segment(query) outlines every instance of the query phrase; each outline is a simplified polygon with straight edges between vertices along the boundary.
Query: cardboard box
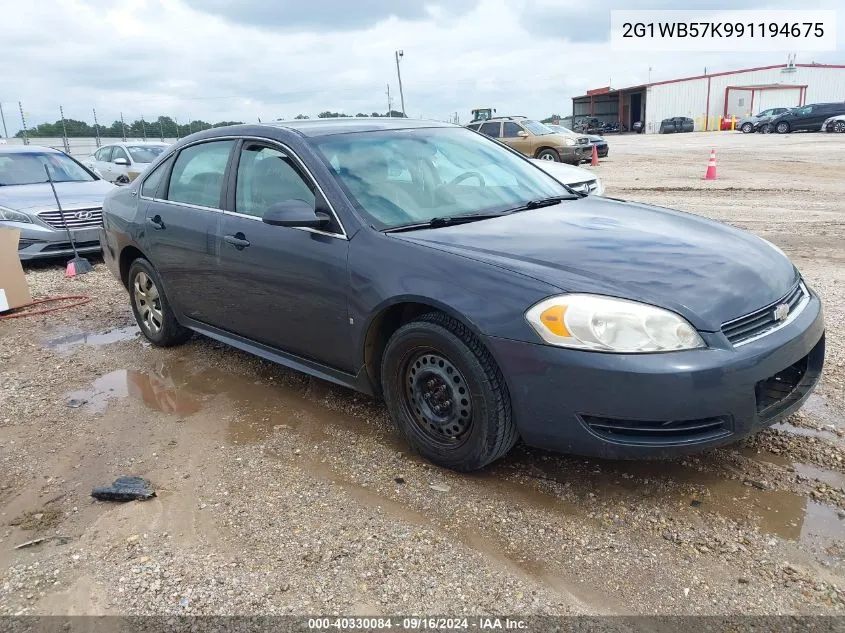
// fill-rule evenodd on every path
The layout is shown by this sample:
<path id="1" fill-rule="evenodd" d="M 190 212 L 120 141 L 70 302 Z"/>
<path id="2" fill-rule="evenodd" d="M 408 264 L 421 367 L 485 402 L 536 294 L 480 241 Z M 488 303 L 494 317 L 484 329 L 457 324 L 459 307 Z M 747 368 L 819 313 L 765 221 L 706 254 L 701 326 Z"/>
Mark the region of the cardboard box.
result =
<path id="1" fill-rule="evenodd" d="M 20 236 L 20 231 L 15 229 L 0 228 L 0 313 L 29 304 L 32 300 L 18 253 L 18 248 Z"/>

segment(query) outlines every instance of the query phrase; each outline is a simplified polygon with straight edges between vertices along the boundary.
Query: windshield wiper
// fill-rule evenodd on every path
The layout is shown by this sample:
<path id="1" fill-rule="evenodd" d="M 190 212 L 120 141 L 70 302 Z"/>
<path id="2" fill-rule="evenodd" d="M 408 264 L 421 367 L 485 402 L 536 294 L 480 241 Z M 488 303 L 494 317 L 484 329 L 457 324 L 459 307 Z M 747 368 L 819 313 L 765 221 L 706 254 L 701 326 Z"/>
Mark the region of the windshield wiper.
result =
<path id="1" fill-rule="evenodd" d="M 555 205 L 564 200 L 571 200 L 580 199 L 582 196 L 576 193 L 573 195 L 563 195 L 553 196 L 531 200 L 530 200 L 523 205 L 512 210 L 535 209 Z"/>
<path id="2" fill-rule="evenodd" d="M 499 217 L 510 212 L 498 213 L 493 214 L 489 213 L 470 214 L 451 216 L 436 217 L 425 222 L 396 226 L 384 230 L 384 233 L 401 232 L 457 225 L 471 222 Z"/>

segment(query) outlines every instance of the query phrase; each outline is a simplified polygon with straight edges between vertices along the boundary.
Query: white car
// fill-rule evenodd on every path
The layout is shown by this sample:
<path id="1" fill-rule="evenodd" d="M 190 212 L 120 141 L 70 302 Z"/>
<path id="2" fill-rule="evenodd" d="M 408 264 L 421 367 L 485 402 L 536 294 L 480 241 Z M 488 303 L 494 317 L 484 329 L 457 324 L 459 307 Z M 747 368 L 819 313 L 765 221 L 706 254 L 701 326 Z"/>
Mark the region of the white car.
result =
<path id="1" fill-rule="evenodd" d="M 118 184 L 127 184 L 132 181 L 146 169 L 170 144 L 159 142 L 127 142 L 105 145 L 82 161 L 85 166 L 91 169 L 105 180 Z"/>
<path id="2" fill-rule="evenodd" d="M 845 114 L 831 117 L 825 120 L 821 127 L 821 131 L 843 133 L 845 133 Z"/>
<path id="3" fill-rule="evenodd" d="M 533 159 L 529 159 L 533 163 L 545 171 L 563 184 L 578 192 L 601 196 L 604 192 L 604 188 L 601 179 L 589 170 L 564 163 L 544 160 Z"/>

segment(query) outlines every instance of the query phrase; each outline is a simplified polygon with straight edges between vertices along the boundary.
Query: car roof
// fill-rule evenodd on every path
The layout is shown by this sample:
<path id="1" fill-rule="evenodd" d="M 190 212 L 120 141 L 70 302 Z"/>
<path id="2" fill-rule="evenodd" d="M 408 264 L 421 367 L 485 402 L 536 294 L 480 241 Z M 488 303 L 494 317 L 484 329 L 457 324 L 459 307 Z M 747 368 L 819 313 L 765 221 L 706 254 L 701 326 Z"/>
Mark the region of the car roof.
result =
<path id="1" fill-rule="evenodd" d="M 48 153 L 65 155 L 65 153 L 61 151 L 51 147 L 35 145 L 0 145 L 0 153 Z"/>
<path id="2" fill-rule="evenodd" d="M 437 121 L 402 118 L 378 117 L 342 117 L 340 118 L 324 118 L 262 123 L 250 127 L 265 127 L 289 129 L 297 132 L 306 137 L 313 137 L 337 134 L 391 130 L 419 129 L 424 128 L 439 128 L 460 127 L 453 124 Z"/>

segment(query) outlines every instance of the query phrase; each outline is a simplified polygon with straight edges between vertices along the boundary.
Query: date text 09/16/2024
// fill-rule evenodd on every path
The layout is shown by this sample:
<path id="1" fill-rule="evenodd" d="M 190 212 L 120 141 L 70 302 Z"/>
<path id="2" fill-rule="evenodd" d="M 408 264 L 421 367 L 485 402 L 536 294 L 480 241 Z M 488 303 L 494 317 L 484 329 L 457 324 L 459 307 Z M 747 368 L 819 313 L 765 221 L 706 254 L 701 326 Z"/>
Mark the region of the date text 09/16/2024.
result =
<path id="1" fill-rule="evenodd" d="M 396 618 L 386 617 L 345 617 L 323 618 L 308 618 L 308 628 L 312 630 L 375 630 L 396 628 L 402 630 L 467 630 L 471 629 L 486 630 L 527 630 L 527 624 L 524 620 L 507 618 L 491 617 L 461 618 L 426 617 L 413 617 Z"/>

